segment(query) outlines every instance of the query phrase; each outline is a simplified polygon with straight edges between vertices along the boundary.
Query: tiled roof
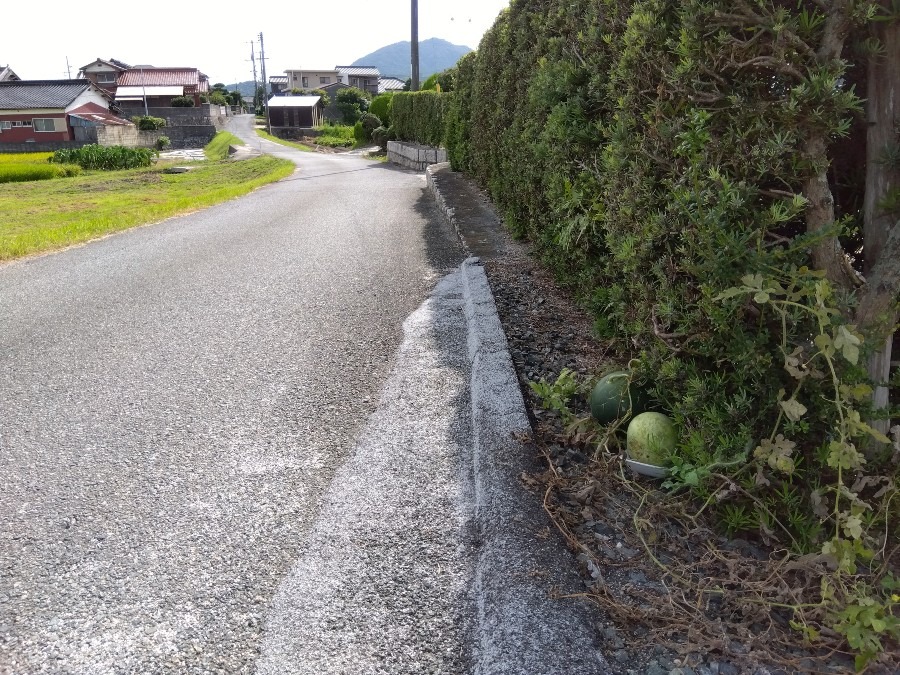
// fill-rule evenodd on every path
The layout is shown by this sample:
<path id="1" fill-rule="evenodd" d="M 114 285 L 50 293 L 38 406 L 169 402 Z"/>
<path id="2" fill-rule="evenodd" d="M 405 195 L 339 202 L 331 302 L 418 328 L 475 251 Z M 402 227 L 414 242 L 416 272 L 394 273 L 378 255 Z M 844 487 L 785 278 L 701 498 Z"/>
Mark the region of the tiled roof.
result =
<path id="1" fill-rule="evenodd" d="M 101 63 L 110 66 L 119 70 L 126 70 L 131 67 L 131 66 L 115 59 L 101 59 L 99 57 L 87 65 L 81 67 L 80 70 L 83 71 L 90 67 Z"/>
<path id="2" fill-rule="evenodd" d="M 0 82 L 0 110 L 47 108 L 64 108 L 89 87 L 91 83 L 87 80 L 32 80 L 30 81 L 10 81 Z"/>
<path id="3" fill-rule="evenodd" d="M 397 78 L 389 77 L 383 77 L 379 78 L 378 87 L 378 92 L 382 93 L 390 91 L 403 91 L 407 83 Z"/>
<path id="4" fill-rule="evenodd" d="M 156 68 L 138 69 L 132 68 L 121 73 L 117 80 L 117 86 L 137 86 L 141 85 L 154 86 L 180 85 L 185 86 L 199 86 L 201 82 L 200 72 L 195 68 Z"/>
<path id="5" fill-rule="evenodd" d="M 21 79 L 16 74 L 8 65 L 6 66 L 0 66 L 0 81 L 19 80 Z"/>
<path id="6" fill-rule="evenodd" d="M 380 73 L 377 67 L 369 66 L 337 66 L 334 68 L 342 74 L 349 76 L 368 76 L 379 77 Z"/>
<path id="7" fill-rule="evenodd" d="M 107 110 L 94 103 L 90 102 L 69 111 L 69 114 L 94 123 L 102 125 L 121 126 L 134 125 L 130 121 L 114 115 Z"/>

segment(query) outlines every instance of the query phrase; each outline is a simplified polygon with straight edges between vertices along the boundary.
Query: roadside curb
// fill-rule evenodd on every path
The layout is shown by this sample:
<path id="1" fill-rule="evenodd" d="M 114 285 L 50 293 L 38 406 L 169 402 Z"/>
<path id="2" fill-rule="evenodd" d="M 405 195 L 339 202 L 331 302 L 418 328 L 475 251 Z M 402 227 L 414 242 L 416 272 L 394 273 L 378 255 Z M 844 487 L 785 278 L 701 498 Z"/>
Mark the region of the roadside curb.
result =
<path id="1" fill-rule="evenodd" d="M 587 675 L 599 675 L 611 672 L 597 640 L 596 611 L 581 600 L 552 597 L 577 594 L 584 588 L 573 564 L 536 497 L 526 491 L 520 481 L 521 473 L 533 471 L 533 449 L 524 437 L 531 429 L 507 343 L 483 266 L 474 256 L 461 263 L 461 279 L 468 336 L 468 357 L 471 365 L 472 447 L 475 523 L 480 548 L 475 572 L 474 595 L 476 607 L 474 665 L 475 675 L 555 675 L 566 672 Z"/>
<path id="2" fill-rule="evenodd" d="M 448 222 L 462 239 L 461 234 L 455 214 L 455 209 L 449 205 L 447 200 L 441 190 L 437 178 L 437 174 L 450 166 L 448 162 L 430 165 L 425 169 L 426 181 L 427 185 L 433 196 L 439 208 Z M 468 248 L 463 239 L 463 244 L 468 252 Z"/>

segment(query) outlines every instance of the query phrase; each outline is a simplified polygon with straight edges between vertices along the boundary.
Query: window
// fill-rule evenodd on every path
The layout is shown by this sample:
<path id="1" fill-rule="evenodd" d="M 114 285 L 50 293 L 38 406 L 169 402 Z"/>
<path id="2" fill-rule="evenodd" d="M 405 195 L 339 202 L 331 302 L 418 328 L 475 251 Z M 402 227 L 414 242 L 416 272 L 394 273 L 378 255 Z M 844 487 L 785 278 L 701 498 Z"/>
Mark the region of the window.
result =
<path id="1" fill-rule="evenodd" d="M 97 75 L 97 83 L 112 84 L 116 82 L 116 73 L 108 72 L 98 72 Z"/>
<path id="2" fill-rule="evenodd" d="M 308 77 L 302 77 L 302 87 L 305 88 L 303 89 L 308 88 Z"/>
<path id="3" fill-rule="evenodd" d="M 28 120 L 23 121 L 21 120 L 17 120 L 12 122 L 12 127 L 30 127 L 32 126 L 32 122 Z"/>
<path id="4" fill-rule="evenodd" d="M 34 131 L 39 132 L 51 132 L 56 131 L 55 127 L 55 123 L 54 119 L 48 118 L 44 119 L 38 118 L 33 119 L 34 127 Z"/>
<path id="5" fill-rule="evenodd" d="M 10 129 L 12 125 L 13 124 L 9 121 L 0 121 L 0 132 L 1 132 L 6 129 Z"/>
<path id="6" fill-rule="evenodd" d="M 319 81 L 320 79 L 320 84 L 330 84 L 331 80 L 331 78 L 327 76 L 320 76 Z"/>

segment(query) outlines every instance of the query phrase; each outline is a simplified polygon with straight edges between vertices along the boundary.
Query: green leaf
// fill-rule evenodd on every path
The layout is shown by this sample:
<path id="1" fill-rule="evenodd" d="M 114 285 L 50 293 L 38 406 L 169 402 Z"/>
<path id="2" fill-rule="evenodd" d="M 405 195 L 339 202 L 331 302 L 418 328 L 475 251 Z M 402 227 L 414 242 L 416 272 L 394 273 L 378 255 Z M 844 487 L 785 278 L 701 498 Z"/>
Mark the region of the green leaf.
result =
<path id="1" fill-rule="evenodd" d="M 738 287 L 731 287 L 720 293 L 713 298 L 714 301 L 719 301 L 727 299 L 746 293 L 746 289 Z"/>
<path id="2" fill-rule="evenodd" d="M 841 351 L 845 359 L 852 364 L 856 366 L 859 355 L 859 346 L 861 343 L 861 339 L 846 327 L 846 326 L 842 325 L 837 328 L 834 337 L 833 344 L 836 349 Z"/>
<path id="3" fill-rule="evenodd" d="M 795 422 L 801 419 L 806 414 L 807 410 L 806 406 L 805 406 L 794 398 L 792 398 L 787 400 L 778 402 L 790 420 Z"/>

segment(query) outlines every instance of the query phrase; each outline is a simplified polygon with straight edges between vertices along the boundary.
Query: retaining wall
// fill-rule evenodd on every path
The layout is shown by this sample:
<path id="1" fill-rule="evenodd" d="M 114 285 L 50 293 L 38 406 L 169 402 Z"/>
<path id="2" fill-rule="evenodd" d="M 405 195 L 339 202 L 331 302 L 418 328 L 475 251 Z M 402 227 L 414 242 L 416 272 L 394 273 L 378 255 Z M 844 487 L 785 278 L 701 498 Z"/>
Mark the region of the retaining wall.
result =
<path id="1" fill-rule="evenodd" d="M 424 171 L 427 166 L 447 161 L 447 151 L 443 148 L 438 148 L 406 142 L 394 141 L 388 141 L 387 151 L 389 160 L 402 166 L 419 171 Z"/>
<path id="2" fill-rule="evenodd" d="M 0 143 L 0 153 L 26 153 L 53 152 L 60 149 L 78 148 L 89 143 L 87 141 L 59 141 L 55 142 L 13 143 Z"/>
<path id="3" fill-rule="evenodd" d="M 134 127 L 101 127 L 97 129 L 97 142 L 103 146 L 120 145 L 127 147 L 155 147 L 157 139 L 161 136 L 167 136 L 171 142 L 171 148 L 176 149 L 203 147 L 212 140 L 216 133 L 216 127 L 211 125 L 184 125 L 168 127 L 154 131 L 142 131 Z"/>

